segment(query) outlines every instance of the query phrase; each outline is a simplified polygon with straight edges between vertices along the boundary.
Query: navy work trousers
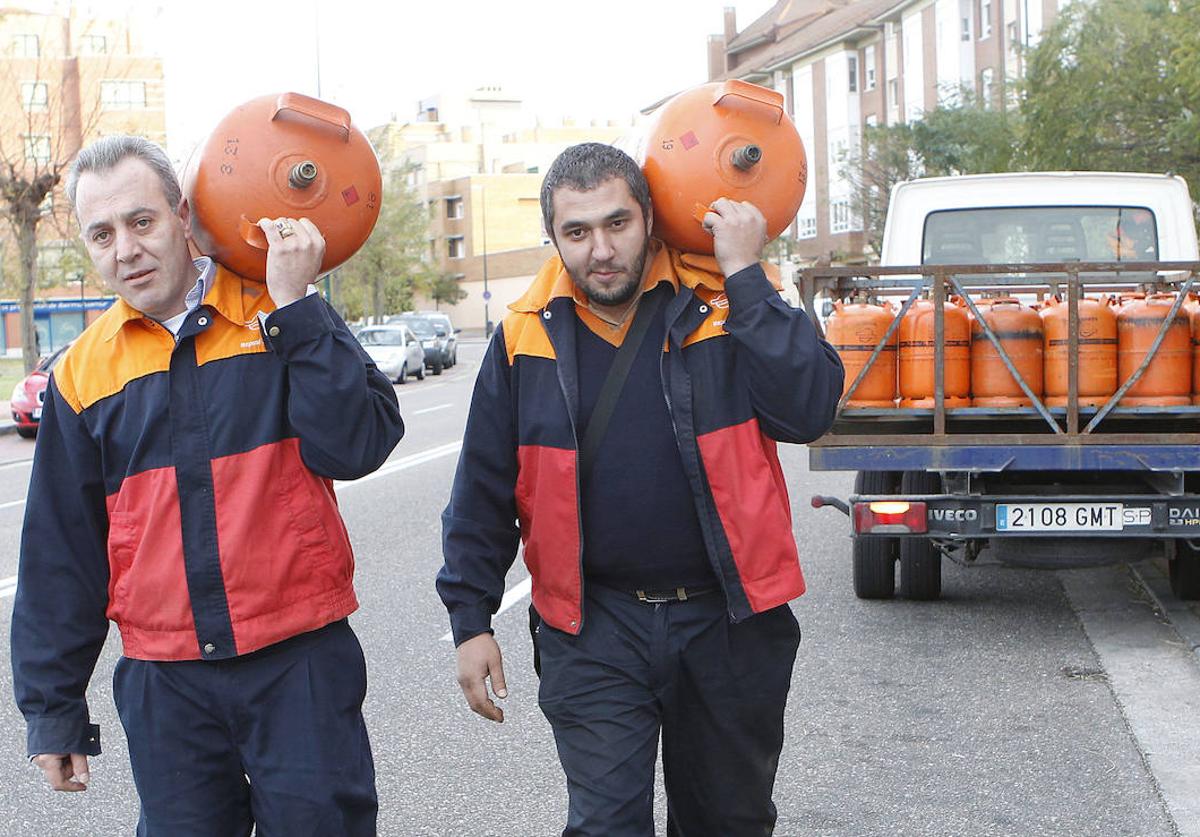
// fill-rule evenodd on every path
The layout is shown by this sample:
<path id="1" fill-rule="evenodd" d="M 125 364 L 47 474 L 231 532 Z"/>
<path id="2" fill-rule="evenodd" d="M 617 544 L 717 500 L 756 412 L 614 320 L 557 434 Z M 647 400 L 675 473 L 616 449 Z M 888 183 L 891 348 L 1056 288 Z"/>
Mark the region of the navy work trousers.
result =
<path id="1" fill-rule="evenodd" d="M 357 638 L 345 619 L 250 654 L 222 661 L 149 662 L 121 657 L 114 673 L 114 699 L 128 739 L 133 776 L 142 805 L 137 834 L 152 837 L 225 837 L 248 835 L 256 824 L 259 837 L 298 837 L 305 835 L 375 835 L 377 806 L 373 762 L 361 710 L 366 688 L 365 660 Z"/>
<path id="2" fill-rule="evenodd" d="M 630 594 L 590 584 L 586 590 L 584 630 L 576 637 L 542 624 L 534 632 L 542 668 L 538 702 L 551 725 L 568 786 L 569 810 L 564 836 L 653 837 L 654 770 L 660 732 L 667 803 L 667 833 L 673 837 L 771 835 L 777 814 L 771 796 L 783 738 L 783 716 L 801 632 L 794 616 L 786 604 L 736 624 L 730 622 L 722 595 L 716 591 L 682 602 L 644 604 Z"/>

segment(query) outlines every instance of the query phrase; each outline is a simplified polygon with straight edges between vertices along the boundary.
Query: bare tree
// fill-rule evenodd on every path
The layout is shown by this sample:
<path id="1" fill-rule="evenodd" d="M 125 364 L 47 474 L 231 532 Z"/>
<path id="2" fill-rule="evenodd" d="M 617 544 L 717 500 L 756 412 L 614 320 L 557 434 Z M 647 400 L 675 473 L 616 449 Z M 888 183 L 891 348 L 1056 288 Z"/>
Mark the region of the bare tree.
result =
<path id="1" fill-rule="evenodd" d="M 79 60 L 74 54 L 69 27 L 61 16 L 19 12 L 4 12 L 0 21 L 8 21 L 18 16 L 31 21 L 27 28 L 39 30 L 11 36 L 11 43 L 0 43 L 0 208 L 16 247 L 18 267 L 13 285 L 20 302 L 23 358 L 26 370 L 32 370 L 38 355 L 33 303 L 39 286 L 39 233 L 49 221 L 60 240 L 73 237 L 73 217 L 61 198 L 60 183 L 85 139 L 95 131 L 102 103 L 82 100 Z M 101 75 L 110 78 L 107 61 Z"/>

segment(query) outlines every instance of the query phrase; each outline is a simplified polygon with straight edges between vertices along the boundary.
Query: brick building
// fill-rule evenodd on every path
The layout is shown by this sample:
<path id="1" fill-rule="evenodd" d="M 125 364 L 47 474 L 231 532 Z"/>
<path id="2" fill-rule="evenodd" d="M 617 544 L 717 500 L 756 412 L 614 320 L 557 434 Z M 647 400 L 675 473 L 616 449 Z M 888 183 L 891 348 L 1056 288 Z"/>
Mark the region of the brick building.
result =
<path id="1" fill-rule="evenodd" d="M 107 133 L 137 133 L 164 144 L 166 136 L 162 61 L 135 19 L 94 19 L 70 4 L 60 14 L 8 9 L 0 17 L 0 162 L 32 176 L 70 161 L 82 146 Z M 87 281 L 88 264 L 77 246 L 77 232 L 60 182 L 44 205 L 45 216 L 39 225 L 39 282 L 35 318 L 41 351 L 46 352 L 71 340 L 112 301 L 95 281 Z M 20 306 L 12 299 L 18 287 L 15 241 L 8 223 L 0 225 L 0 289 L 0 345 L 9 353 L 20 353 Z"/>
<path id="2" fill-rule="evenodd" d="M 792 249 L 804 261 L 830 256 L 855 261 L 865 258 L 861 220 L 854 216 L 851 183 L 840 173 L 845 156 L 858 149 L 864 127 L 915 120 L 965 87 L 993 106 L 1008 106 L 1007 82 L 1022 75 L 1022 47 L 1032 47 L 1066 0 L 783 0 L 739 32 L 734 8 L 725 8 L 724 33 L 709 37 L 709 81 L 737 78 L 779 90 L 808 151 L 810 178 L 804 202 L 788 235 L 794 239 Z"/>

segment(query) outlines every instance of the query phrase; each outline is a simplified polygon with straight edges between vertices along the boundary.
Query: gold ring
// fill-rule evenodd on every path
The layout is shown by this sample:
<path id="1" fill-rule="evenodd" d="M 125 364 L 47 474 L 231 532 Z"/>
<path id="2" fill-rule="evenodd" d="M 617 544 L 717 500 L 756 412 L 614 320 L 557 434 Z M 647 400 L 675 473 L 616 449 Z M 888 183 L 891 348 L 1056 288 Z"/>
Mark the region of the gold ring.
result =
<path id="1" fill-rule="evenodd" d="M 290 221 L 284 219 L 275 222 L 276 226 L 281 238 L 285 238 L 296 233 Z"/>

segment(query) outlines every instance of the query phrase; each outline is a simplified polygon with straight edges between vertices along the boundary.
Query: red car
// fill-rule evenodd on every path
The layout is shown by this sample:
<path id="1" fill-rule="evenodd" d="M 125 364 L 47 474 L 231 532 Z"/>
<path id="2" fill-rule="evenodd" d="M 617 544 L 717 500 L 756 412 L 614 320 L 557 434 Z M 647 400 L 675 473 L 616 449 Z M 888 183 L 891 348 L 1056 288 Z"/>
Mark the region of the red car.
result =
<path id="1" fill-rule="evenodd" d="M 50 372 L 66 351 L 69 345 L 62 347 L 49 356 L 41 358 L 33 371 L 15 386 L 10 400 L 13 420 L 21 437 L 31 439 L 36 436 L 42 410 L 43 402 Z"/>

